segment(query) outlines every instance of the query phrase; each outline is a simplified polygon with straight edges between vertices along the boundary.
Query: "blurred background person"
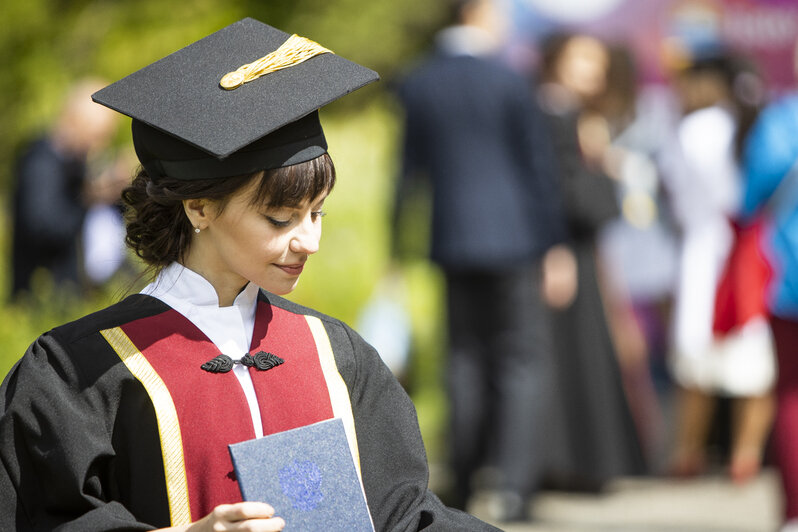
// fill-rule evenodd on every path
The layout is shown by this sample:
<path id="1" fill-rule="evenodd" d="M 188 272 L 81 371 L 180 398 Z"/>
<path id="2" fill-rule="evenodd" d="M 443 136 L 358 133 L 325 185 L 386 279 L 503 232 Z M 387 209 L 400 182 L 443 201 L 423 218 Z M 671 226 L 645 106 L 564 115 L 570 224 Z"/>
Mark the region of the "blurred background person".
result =
<path id="1" fill-rule="evenodd" d="M 765 227 L 763 249 L 773 269 L 773 276 L 767 288 L 767 302 L 777 358 L 778 373 L 775 390 L 776 412 L 773 430 L 773 447 L 775 460 L 780 471 L 784 500 L 784 532 L 795 532 L 798 528 L 798 419 L 798 294 L 798 146 L 798 94 L 792 92 L 766 107 L 758 118 L 748 138 L 744 158 L 744 183 L 741 216 L 746 220 L 764 219 Z"/>
<path id="2" fill-rule="evenodd" d="M 557 156 L 562 170 L 559 176 L 568 231 L 568 246 L 572 250 L 573 264 L 546 265 L 554 270 L 573 269 L 577 272 L 574 298 L 553 303 L 553 326 L 555 353 L 555 396 L 548 433 L 547 482 L 553 487 L 577 490 L 598 491 L 612 478 L 643 473 L 645 466 L 636 430 L 625 394 L 613 340 L 607 322 L 596 259 L 597 234 L 603 225 L 619 216 L 615 181 L 607 171 L 614 163 L 614 152 L 608 149 L 610 136 L 607 120 L 600 115 L 588 111 L 589 105 L 605 90 L 609 56 L 606 46 L 599 40 L 587 35 L 556 33 L 546 38 L 541 46 L 541 84 L 538 97 L 550 123 Z"/>
<path id="3" fill-rule="evenodd" d="M 673 101 L 660 90 L 640 87 L 638 70 L 632 50 L 626 44 L 613 44 L 608 47 L 607 83 L 604 90 L 589 102 L 585 112 L 597 126 L 597 138 L 604 143 L 596 147 L 607 161 L 603 169 L 616 180 L 615 191 L 621 214 L 602 226 L 598 234 L 599 275 L 611 334 L 618 358 L 624 387 L 647 463 L 652 471 L 658 470 L 666 447 L 668 429 L 666 422 L 671 384 L 664 364 L 667 345 L 668 310 L 674 287 L 676 255 L 676 240 L 656 160 L 672 131 Z"/>
<path id="4" fill-rule="evenodd" d="M 117 124 L 116 114 L 93 103 L 90 96 L 105 84 L 98 80 L 85 80 L 77 83 L 67 92 L 61 113 L 50 131 L 30 143 L 24 150 L 15 167 L 15 187 L 13 195 L 13 271 L 12 294 L 16 296 L 32 288 L 32 279 L 37 269 L 45 269 L 52 277 L 53 283 L 60 289 L 78 288 L 80 278 L 80 266 L 79 239 L 88 204 L 87 187 L 87 161 L 107 145 Z"/>
<path id="5" fill-rule="evenodd" d="M 741 188 L 739 158 L 742 143 L 758 110 L 755 94 L 747 94 L 747 84 L 754 83 L 753 73 L 739 56 L 723 50 L 696 51 L 677 72 L 674 83 L 684 111 L 671 146 L 663 164 L 673 210 L 680 228 L 679 273 L 673 320 L 673 340 L 670 364 L 675 381 L 679 384 L 674 446 L 669 469 L 676 476 L 691 476 L 704 472 L 708 462 L 707 447 L 717 396 L 736 398 L 733 404 L 730 468 L 731 477 L 740 483 L 758 473 L 772 418 L 772 399 L 770 393 L 774 377 L 773 347 L 765 315 L 761 313 L 734 330 L 718 335 L 714 329 L 718 288 L 737 241 L 733 221 L 739 211 Z"/>
<path id="6" fill-rule="evenodd" d="M 128 256 L 125 245 L 125 234 L 121 196 L 121 192 L 130 182 L 136 166 L 133 154 L 116 155 L 100 172 L 88 175 L 86 186 L 86 201 L 88 205 L 81 231 L 82 264 L 86 287 L 99 288 L 106 284 L 125 264 Z"/>
<path id="7" fill-rule="evenodd" d="M 444 271 L 447 292 L 448 344 L 447 377 L 450 408 L 449 452 L 454 481 L 450 504 L 464 509 L 478 484 L 490 494 L 485 499 L 489 518 L 498 521 L 525 520 L 527 499 L 537 488 L 543 457 L 541 436 L 548 433 L 545 416 L 549 406 L 550 362 L 549 327 L 539 293 L 540 256 L 562 238 L 563 226 L 557 209 L 559 204 L 554 163 L 543 118 L 529 96 L 528 83 L 496 58 L 508 24 L 500 5 L 492 0 L 452 1 L 451 25 L 438 33 L 435 53 L 410 73 L 399 90 L 405 114 L 402 170 L 398 185 L 395 213 L 400 211 L 413 179 L 428 178 L 432 191 L 432 230 L 431 257 Z"/>
<path id="8" fill-rule="evenodd" d="M 407 308 L 407 284 L 398 270 L 392 270 L 375 284 L 372 295 L 358 315 L 356 328 L 368 343 L 378 351 L 383 360 L 405 389 L 410 389 L 409 376 L 410 362 L 412 350 L 412 326 Z"/>

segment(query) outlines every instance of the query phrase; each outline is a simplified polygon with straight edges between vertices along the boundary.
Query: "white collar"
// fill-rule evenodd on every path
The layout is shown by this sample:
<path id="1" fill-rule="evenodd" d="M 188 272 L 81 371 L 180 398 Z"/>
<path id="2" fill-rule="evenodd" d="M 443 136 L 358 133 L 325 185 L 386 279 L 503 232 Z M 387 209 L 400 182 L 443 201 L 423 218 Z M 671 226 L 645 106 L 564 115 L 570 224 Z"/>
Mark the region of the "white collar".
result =
<path id="1" fill-rule="evenodd" d="M 171 302 L 176 300 L 185 305 L 201 308 L 219 308 L 218 296 L 212 284 L 199 274 L 174 261 L 160 272 L 154 282 L 145 287 L 141 293 L 150 295 L 164 301 L 174 307 Z M 255 284 L 250 282 L 245 287 L 237 296 L 232 304 L 240 310 L 249 309 L 254 313 L 255 304 L 260 289 Z"/>

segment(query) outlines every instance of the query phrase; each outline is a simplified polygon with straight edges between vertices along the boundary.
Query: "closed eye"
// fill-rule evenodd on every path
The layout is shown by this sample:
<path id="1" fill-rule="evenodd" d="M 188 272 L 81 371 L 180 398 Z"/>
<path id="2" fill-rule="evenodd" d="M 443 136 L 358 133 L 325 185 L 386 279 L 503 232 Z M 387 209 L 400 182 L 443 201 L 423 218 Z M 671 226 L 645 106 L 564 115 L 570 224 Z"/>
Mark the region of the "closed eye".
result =
<path id="1" fill-rule="evenodd" d="M 267 221 L 274 226 L 278 228 L 283 228 L 287 227 L 291 224 L 291 220 L 281 220 L 274 218 L 270 216 L 266 216 Z"/>

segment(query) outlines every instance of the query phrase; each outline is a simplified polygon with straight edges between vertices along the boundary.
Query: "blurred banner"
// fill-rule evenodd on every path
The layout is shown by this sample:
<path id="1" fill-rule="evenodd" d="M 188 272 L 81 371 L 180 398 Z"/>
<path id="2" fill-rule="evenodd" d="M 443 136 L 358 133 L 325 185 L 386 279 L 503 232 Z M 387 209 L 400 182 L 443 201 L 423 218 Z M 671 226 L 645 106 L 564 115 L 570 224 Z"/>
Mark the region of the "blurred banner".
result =
<path id="1" fill-rule="evenodd" d="M 746 55 L 757 65 L 769 88 L 775 92 L 781 92 L 795 86 L 794 54 L 798 30 L 798 2 L 794 0 L 512 0 L 519 41 L 533 42 L 551 31 L 562 29 L 587 32 L 612 42 L 626 42 L 637 56 L 642 79 L 648 82 L 662 81 L 665 75 L 665 63 L 675 48 L 701 52 L 717 46 L 726 46 Z"/>

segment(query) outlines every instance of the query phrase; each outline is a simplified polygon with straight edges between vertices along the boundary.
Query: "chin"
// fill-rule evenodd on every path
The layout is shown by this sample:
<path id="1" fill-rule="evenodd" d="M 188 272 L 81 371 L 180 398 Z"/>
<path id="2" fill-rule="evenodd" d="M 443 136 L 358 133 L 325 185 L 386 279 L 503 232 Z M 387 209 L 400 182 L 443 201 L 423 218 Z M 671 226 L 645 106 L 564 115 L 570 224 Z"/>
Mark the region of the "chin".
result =
<path id="1" fill-rule="evenodd" d="M 261 286 L 266 290 L 271 293 L 280 296 L 284 296 L 289 294 L 294 291 L 297 285 L 296 281 L 295 283 L 289 284 L 279 284 L 271 286 Z"/>

